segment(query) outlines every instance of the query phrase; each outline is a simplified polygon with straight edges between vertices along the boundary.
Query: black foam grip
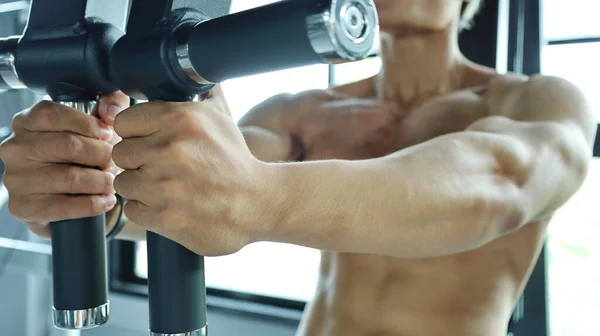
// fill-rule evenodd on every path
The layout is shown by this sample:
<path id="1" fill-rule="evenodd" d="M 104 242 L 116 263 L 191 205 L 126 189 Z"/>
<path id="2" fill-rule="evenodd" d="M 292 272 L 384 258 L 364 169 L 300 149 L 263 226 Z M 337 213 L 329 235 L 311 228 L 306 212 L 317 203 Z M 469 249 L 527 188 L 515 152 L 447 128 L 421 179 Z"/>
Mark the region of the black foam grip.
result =
<path id="1" fill-rule="evenodd" d="M 95 217 L 51 223 L 53 275 L 54 308 L 61 310 L 80 310 L 98 307 L 108 302 L 105 227 L 105 215 Z"/>
<path id="2" fill-rule="evenodd" d="M 189 48 L 190 58 L 195 69 L 204 79 L 217 83 L 233 78 L 313 64 L 324 62 L 315 52 L 309 40 L 306 21 L 309 14 L 310 1 L 302 0 L 288 0 L 202 22 L 193 29 L 189 39 Z"/>
<path id="3" fill-rule="evenodd" d="M 205 327 L 207 322 L 206 311 L 206 294 L 204 270 L 204 258 L 194 253 L 180 245 L 168 239 L 148 231 L 147 236 L 148 260 L 148 282 L 150 321 L 150 328 L 151 332 L 169 334 L 191 332 Z"/>

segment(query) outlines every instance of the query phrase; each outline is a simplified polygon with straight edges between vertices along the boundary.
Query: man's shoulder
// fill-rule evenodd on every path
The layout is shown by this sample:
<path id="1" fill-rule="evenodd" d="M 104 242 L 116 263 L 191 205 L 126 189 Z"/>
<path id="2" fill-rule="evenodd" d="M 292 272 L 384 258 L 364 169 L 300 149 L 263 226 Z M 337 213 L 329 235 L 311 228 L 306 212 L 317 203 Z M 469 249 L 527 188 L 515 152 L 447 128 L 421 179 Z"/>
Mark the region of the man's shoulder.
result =
<path id="1" fill-rule="evenodd" d="M 518 99 L 530 101 L 546 100 L 551 95 L 556 100 L 573 100 L 586 101 L 586 97 L 580 87 L 566 79 L 561 77 L 549 75 L 539 74 L 528 76 L 512 73 L 498 74 L 491 79 L 486 90 L 486 95 L 488 100 L 503 101 Z"/>

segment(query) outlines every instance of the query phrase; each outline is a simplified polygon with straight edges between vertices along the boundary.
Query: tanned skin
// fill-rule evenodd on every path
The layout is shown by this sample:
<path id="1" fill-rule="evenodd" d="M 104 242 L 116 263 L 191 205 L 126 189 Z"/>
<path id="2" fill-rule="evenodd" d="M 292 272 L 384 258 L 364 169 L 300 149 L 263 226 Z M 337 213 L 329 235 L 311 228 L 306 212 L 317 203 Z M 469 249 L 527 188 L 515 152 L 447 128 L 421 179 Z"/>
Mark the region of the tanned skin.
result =
<path id="1" fill-rule="evenodd" d="M 543 246 L 548 224 L 554 213 L 579 189 L 587 173 L 595 130 L 594 118 L 583 94 L 569 82 L 556 77 L 505 75 L 467 61 L 459 52 L 457 43 L 460 0 L 377 0 L 382 27 L 382 72 L 375 77 L 329 90 L 277 96 L 252 109 L 235 127 L 220 91 L 200 103 L 138 104 L 111 118 L 105 106 L 124 104 L 122 95 L 106 96 L 98 115 L 105 125 L 67 108 L 46 102 L 16 116 L 13 126 L 15 133 L 0 149 L 7 168 L 5 180 L 11 199 L 11 211 L 40 235 L 47 235 L 47 222 L 97 214 L 113 209 L 112 178 L 97 174 L 99 168 L 108 172 L 113 162 L 125 170 L 114 181 L 115 190 L 130 199 L 124 211 L 131 220 L 125 234 L 132 239 L 143 239 L 143 229 L 157 232 L 202 255 L 225 255 L 259 241 L 284 242 L 323 250 L 319 284 L 298 331 L 298 336 L 388 336 L 411 335 L 504 336 L 511 313 Z M 102 132 L 109 124 L 124 139 L 118 143 Z M 42 171 L 47 178 L 35 179 Z"/>

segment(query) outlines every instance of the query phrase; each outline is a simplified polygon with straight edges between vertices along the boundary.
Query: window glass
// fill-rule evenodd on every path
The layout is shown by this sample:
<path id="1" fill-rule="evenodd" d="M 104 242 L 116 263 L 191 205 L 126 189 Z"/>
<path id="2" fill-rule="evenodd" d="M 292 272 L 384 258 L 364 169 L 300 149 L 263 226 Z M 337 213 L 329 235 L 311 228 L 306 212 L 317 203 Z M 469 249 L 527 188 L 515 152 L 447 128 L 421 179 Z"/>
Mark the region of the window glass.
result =
<path id="1" fill-rule="evenodd" d="M 595 159 L 592 163 L 587 179 L 581 189 L 556 214 L 549 227 L 548 238 L 548 296 L 551 336 L 577 336 L 600 335 L 600 326 L 595 320 L 596 314 L 600 309 L 600 252 L 600 215 L 596 208 L 600 193 L 600 159 Z M 596 82 L 600 75 L 600 67 L 597 62 L 600 57 L 600 43 L 592 44 L 558 45 L 545 47 L 542 65 L 544 74 L 561 76 L 570 80 L 583 89 L 592 103 L 593 108 L 600 120 L 600 103 Z"/>
<path id="2" fill-rule="evenodd" d="M 600 309 L 600 245 L 598 241 L 600 237 L 600 214 L 596 208 L 600 195 L 600 159 L 594 159 L 588 177 L 584 185 L 572 199 L 562 208 L 558 212 L 550 224 L 548 238 L 548 297 L 551 332 L 551 336 L 577 336 L 600 335 L 600 324 L 595 320 Z"/>
<path id="3" fill-rule="evenodd" d="M 545 47 L 542 54 L 543 60 L 543 72 L 547 74 L 559 76 L 571 81 L 583 90 L 591 104 L 598 121 L 600 121 L 600 89 L 597 82 L 600 78 L 600 43 L 581 43 L 579 44 L 553 45 Z"/>
<path id="4" fill-rule="evenodd" d="M 237 121 L 253 107 L 267 99 L 275 95 L 282 93 L 297 93 L 311 89 L 327 89 L 329 80 L 329 71 L 327 65 L 312 65 L 314 66 L 303 67 L 274 72 L 230 80 L 222 83 L 223 89 L 234 118 Z"/>
<path id="5" fill-rule="evenodd" d="M 333 82 L 337 85 L 342 85 L 371 77 L 379 73 L 381 66 L 381 59 L 378 57 L 373 57 L 361 61 L 348 63 L 334 66 L 334 75 Z"/>
<path id="6" fill-rule="evenodd" d="M 261 6 L 280 1 L 281 0 L 233 0 L 231 6 L 231 13 L 235 13 L 237 12 L 246 10 Z"/>
<path id="7" fill-rule="evenodd" d="M 600 37 L 600 24 L 598 24 L 598 18 L 600 11 L 600 1 L 596 0 L 544 0 L 542 3 L 544 31 L 545 36 L 547 40 L 568 39 L 586 37 Z"/>

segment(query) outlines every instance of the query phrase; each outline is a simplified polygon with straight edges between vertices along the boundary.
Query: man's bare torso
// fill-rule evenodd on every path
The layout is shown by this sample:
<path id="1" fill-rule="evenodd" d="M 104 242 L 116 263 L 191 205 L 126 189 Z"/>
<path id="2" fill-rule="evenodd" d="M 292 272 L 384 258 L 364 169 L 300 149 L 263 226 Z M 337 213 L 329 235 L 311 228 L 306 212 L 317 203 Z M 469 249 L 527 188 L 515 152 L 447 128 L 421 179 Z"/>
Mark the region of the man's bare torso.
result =
<path id="1" fill-rule="evenodd" d="M 424 336 L 428 335 L 493 336 L 505 336 L 508 322 L 514 306 L 522 291 L 543 245 L 547 222 L 530 224 L 477 250 L 456 255 L 432 259 L 408 260 L 382 256 L 322 252 L 321 273 L 314 299 L 308 306 L 297 336 Z M 381 152 L 391 152 L 412 146 L 443 134 L 462 131 L 473 122 L 494 112 L 485 106 L 487 101 L 500 99 L 510 85 L 511 77 L 498 75 L 486 70 L 473 70 L 460 90 L 433 96 L 426 102 L 399 112 L 403 115 L 393 127 L 394 131 L 382 146 L 390 146 Z M 369 100 L 376 104 L 380 103 L 375 97 L 372 78 L 364 81 L 335 89 L 338 92 L 349 95 L 353 99 Z"/>

